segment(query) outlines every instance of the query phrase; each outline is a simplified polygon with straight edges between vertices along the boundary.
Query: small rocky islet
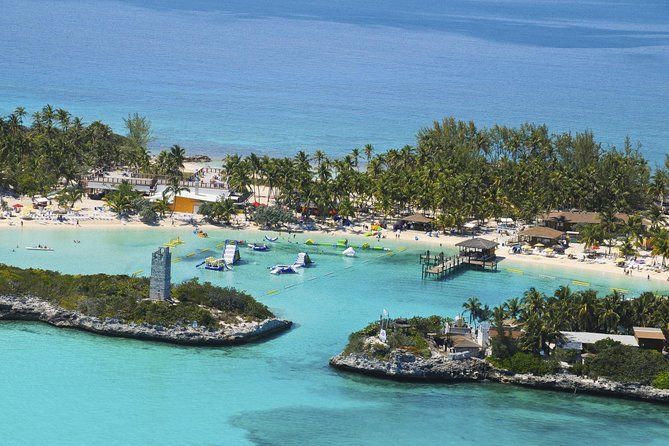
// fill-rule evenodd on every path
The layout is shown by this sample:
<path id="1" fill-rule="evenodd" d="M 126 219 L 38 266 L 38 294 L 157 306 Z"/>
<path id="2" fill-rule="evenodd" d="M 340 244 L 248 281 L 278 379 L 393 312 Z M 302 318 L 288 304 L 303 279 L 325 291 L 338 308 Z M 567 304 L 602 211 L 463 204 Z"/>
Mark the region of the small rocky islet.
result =
<path id="1" fill-rule="evenodd" d="M 104 335 L 195 346 L 224 346 L 256 341 L 289 329 L 292 325 L 291 321 L 276 318 L 266 306 L 256 301 L 252 296 L 231 288 L 222 288 L 193 279 L 174 285 L 163 279 L 162 283 L 167 290 L 167 298 L 150 298 L 156 285 L 147 278 L 103 274 L 87 275 L 69 275 L 47 270 L 25 269 L 0 264 L 0 320 L 37 321 L 64 328 L 73 328 Z"/>
<path id="2" fill-rule="evenodd" d="M 634 382 L 620 382 L 602 377 L 592 378 L 571 373 L 565 369 L 546 374 L 518 373 L 502 368 L 485 359 L 450 353 L 438 346 L 430 336 L 417 336 L 418 331 L 412 329 L 406 330 L 400 335 L 408 345 L 390 346 L 398 340 L 385 339 L 386 335 L 379 336 L 381 328 L 378 322 L 350 335 L 349 343 L 343 352 L 331 358 L 328 363 L 338 370 L 380 378 L 411 382 L 456 383 L 469 382 L 474 383 L 493 382 L 534 388 L 567 392 L 575 394 L 588 394 L 640 400 L 665 404 L 669 403 L 669 389 L 659 389 L 655 387 Z M 419 320 L 423 318 L 413 318 L 412 321 Z"/>

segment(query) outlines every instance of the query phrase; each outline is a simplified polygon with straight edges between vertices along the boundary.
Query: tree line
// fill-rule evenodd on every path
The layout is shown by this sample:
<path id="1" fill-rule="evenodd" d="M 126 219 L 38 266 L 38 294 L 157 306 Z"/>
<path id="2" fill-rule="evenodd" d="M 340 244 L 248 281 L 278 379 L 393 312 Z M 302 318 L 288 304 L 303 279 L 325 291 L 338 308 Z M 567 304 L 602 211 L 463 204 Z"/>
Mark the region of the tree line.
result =
<path id="1" fill-rule="evenodd" d="M 472 122 L 459 121 L 451 117 L 418 131 L 415 144 L 378 153 L 370 143 L 341 157 L 330 157 L 320 149 L 311 154 L 301 150 L 291 157 L 227 155 L 222 164 L 229 187 L 239 193 L 254 191 L 258 197 L 262 185 L 268 190 L 267 201 L 302 213 L 326 215 L 334 211 L 345 218 L 371 211 L 383 217 L 418 210 L 436 217 L 437 228 L 460 228 L 469 220 L 508 217 L 529 221 L 550 210 L 575 209 L 608 213 L 647 211 L 663 215 L 661 206 L 669 188 L 669 159 L 653 170 L 636 147 L 627 138 L 620 147 L 603 147 L 589 131 L 577 133 L 551 133 L 545 125 L 523 124 L 516 128 L 501 126 L 480 129 Z M 77 185 L 89 172 L 124 166 L 174 178 L 173 196 L 183 175 L 184 149 L 176 145 L 151 159 L 147 147 L 151 139 L 151 122 L 136 113 L 125 118 L 126 136 L 115 135 L 107 125 L 97 121 L 87 125 L 64 110 L 47 106 L 29 118 L 22 107 L 0 121 L 0 156 L 1 186 L 26 195 L 49 192 L 60 184 Z"/>

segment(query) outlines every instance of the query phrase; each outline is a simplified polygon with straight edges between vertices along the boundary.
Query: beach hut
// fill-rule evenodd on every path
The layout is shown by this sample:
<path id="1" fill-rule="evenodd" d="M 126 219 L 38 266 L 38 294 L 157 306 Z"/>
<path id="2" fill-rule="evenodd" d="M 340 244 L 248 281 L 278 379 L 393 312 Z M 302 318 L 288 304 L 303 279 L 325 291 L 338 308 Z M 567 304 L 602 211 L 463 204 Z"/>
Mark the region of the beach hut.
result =
<path id="1" fill-rule="evenodd" d="M 469 353 L 473 357 L 477 357 L 481 350 L 481 346 L 476 342 L 468 336 L 456 335 L 450 337 L 450 343 L 451 345 L 449 349 L 451 352 L 458 353 Z"/>
<path id="2" fill-rule="evenodd" d="M 600 217 L 598 213 L 592 212 L 570 212 L 551 212 L 543 216 L 543 222 L 545 226 L 562 231 L 573 231 L 577 225 L 589 225 L 598 224 L 600 221 Z M 615 217 L 626 223 L 629 218 L 628 214 L 621 213 L 617 213 Z"/>
<path id="3" fill-rule="evenodd" d="M 650 327 L 633 327 L 634 337 L 637 341 L 641 349 L 652 349 L 662 352 L 665 342 L 665 336 L 662 330 L 663 329 Z"/>
<path id="4" fill-rule="evenodd" d="M 408 216 L 400 218 L 402 222 L 409 225 L 411 229 L 422 230 L 426 231 L 431 229 L 434 219 L 425 216 L 420 214 L 413 214 Z"/>
<path id="5" fill-rule="evenodd" d="M 521 241 L 523 241 L 535 246 L 540 243 L 543 246 L 552 246 L 560 243 L 565 237 L 565 233 L 548 227 L 532 227 L 522 231 L 518 234 Z"/>
<path id="6" fill-rule="evenodd" d="M 455 244 L 459 249 L 459 255 L 481 260 L 485 260 L 494 259 L 496 256 L 495 250 L 499 243 L 493 241 L 481 238 L 471 238 Z"/>

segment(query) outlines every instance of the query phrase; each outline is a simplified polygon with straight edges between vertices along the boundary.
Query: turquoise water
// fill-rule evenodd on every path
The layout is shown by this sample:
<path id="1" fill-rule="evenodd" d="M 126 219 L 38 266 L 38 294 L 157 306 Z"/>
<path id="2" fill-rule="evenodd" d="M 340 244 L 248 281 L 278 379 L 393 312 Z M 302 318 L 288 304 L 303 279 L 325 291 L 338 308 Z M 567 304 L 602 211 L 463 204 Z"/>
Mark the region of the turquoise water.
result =
<path id="1" fill-rule="evenodd" d="M 113 230 L 8 228 L 0 233 L 0 260 L 14 265 L 55 268 L 64 272 L 148 273 L 151 250 L 178 235 L 185 241 L 173 254 L 185 260 L 173 264 L 175 282 L 196 276 L 220 285 L 234 285 L 253 294 L 277 314 L 295 321 L 295 329 L 267 342 L 233 348 L 197 349 L 103 337 L 31 323 L 0 323 L 0 420 L 2 444 L 187 444 L 198 445 L 257 444 L 421 444 L 457 442 L 466 445 L 503 441 L 531 445 L 570 444 L 576 432 L 582 441 L 608 445 L 665 444 L 669 429 L 667 407 L 619 400 L 526 390 L 496 385 L 431 385 L 395 383 L 340 373 L 328 367 L 327 359 L 342 350 L 348 334 L 376 318 L 385 307 L 392 316 L 431 315 L 455 316 L 469 295 L 493 306 L 533 285 L 546 293 L 573 280 L 587 281 L 603 293 L 613 286 L 639 292 L 664 284 L 640 279 L 545 269 L 503 262 L 498 273 L 467 272 L 443 282 L 420 280 L 419 248 L 410 242 L 380 241 L 395 252 L 359 252 L 358 258 L 344 258 L 335 247 L 312 247 L 308 250 L 317 264 L 297 275 L 271 276 L 266 267 L 278 262 L 291 262 L 304 245 L 307 234 L 288 239 L 285 235 L 270 253 L 242 252 L 242 262 L 230 272 L 199 271 L 193 266 L 212 252 L 200 253 L 227 238 L 261 241 L 260 235 L 235 231 L 212 230 L 210 239 L 198 239 L 187 229 L 134 230 L 127 228 Z M 55 252 L 26 251 L 23 247 L 40 243 L 55 247 Z"/>
<path id="2" fill-rule="evenodd" d="M 5 115 L 21 104 L 31 112 L 48 103 L 65 108 L 89 121 L 100 118 L 121 132 L 123 116 L 136 111 L 152 119 L 157 147 L 180 143 L 190 152 L 203 152 L 219 157 L 230 151 L 292 156 L 298 148 L 311 152 L 319 148 L 337 156 L 369 142 L 381 150 L 413 143 L 416 130 L 446 116 L 475 121 L 480 125 L 504 124 L 515 126 L 527 121 L 547 124 L 552 131 L 582 131 L 590 128 L 605 145 L 622 145 L 625 134 L 643 144 L 643 153 L 654 163 L 663 161 L 669 138 L 669 3 L 663 0 L 538 1 L 532 0 L 502 1 L 480 0 L 411 1 L 237 0 L 220 1 L 151 0 L 0 0 L 0 114 Z"/>

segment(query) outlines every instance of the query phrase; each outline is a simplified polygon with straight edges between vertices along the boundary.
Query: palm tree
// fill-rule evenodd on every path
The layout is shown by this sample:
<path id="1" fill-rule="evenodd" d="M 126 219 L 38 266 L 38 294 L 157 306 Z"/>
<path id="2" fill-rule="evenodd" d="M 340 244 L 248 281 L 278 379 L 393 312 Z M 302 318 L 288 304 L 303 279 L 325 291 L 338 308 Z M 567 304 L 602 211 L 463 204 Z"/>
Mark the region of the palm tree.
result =
<path id="1" fill-rule="evenodd" d="M 351 156 L 353 160 L 353 166 L 357 169 L 359 170 L 359 166 L 360 150 L 359 148 L 354 148 L 351 153 Z"/>
<path id="2" fill-rule="evenodd" d="M 317 167 L 320 167 L 321 163 L 325 160 L 327 159 L 325 153 L 319 149 L 317 149 L 314 153 L 314 160 L 316 161 L 317 165 Z"/>
<path id="3" fill-rule="evenodd" d="M 647 210 L 646 214 L 647 218 L 651 221 L 651 228 L 650 226 L 651 231 L 656 231 L 662 226 L 666 223 L 666 216 L 663 210 L 660 206 L 654 204 Z"/>
<path id="4" fill-rule="evenodd" d="M 613 238 L 618 226 L 620 219 L 616 215 L 615 211 L 610 209 L 603 211 L 599 214 L 600 220 L 599 226 L 600 226 L 604 239 L 608 241 L 608 253 L 610 256 L 611 250 L 611 246 L 613 242 Z"/>
<path id="5" fill-rule="evenodd" d="M 585 246 L 587 248 L 600 244 L 604 238 L 601 227 L 600 225 L 592 224 L 578 226 L 579 234 L 579 239 Z"/>
<path id="6" fill-rule="evenodd" d="M 521 311 L 521 303 L 519 298 L 515 297 L 506 301 L 504 307 L 506 310 L 506 315 L 511 319 L 517 319 Z"/>
<path id="7" fill-rule="evenodd" d="M 592 331 L 595 327 L 597 320 L 597 314 L 599 306 L 599 302 L 595 291 L 591 290 L 587 290 L 577 293 L 577 316 L 579 324 L 579 329 L 582 331 Z"/>
<path id="8" fill-rule="evenodd" d="M 499 336 L 505 336 L 504 329 L 504 320 L 506 313 L 503 306 L 495 306 L 492 310 L 493 327 L 496 329 Z"/>
<path id="9" fill-rule="evenodd" d="M 480 313 L 482 308 L 480 300 L 477 297 L 471 296 L 463 305 L 464 310 L 469 312 L 469 324 L 471 325 L 473 320 L 477 318 Z"/>
<path id="10" fill-rule="evenodd" d="M 636 255 L 637 251 L 635 247 L 635 245 L 629 237 L 623 241 L 619 248 L 619 252 L 620 256 L 625 257 L 630 257 Z"/>
<path id="11" fill-rule="evenodd" d="M 127 181 L 123 181 L 119 185 L 117 189 L 107 195 L 105 199 L 110 208 L 119 215 L 126 214 L 132 211 L 134 201 L 139 195 L 139 193 L 135 191 L 132 185 Z"/>
<path id="12" fill-rule="evenodd" d="M 665 260 L 669 255 L 669 231 L 665 229 L 659 229 L 654 235 L 651 239 L 652 253 L 655 256 L 662 256 L 662 265 L 665 266 Z"/>
<path id="13" fill-rule="evenodd" d="M 545 306 L 544 296 L 533 287 L 524 293 L 522 300 L 521 319 L 526 320 L 530 319 L 533 317 L 541 318 L 544 312 L 544 304 Z"/>
<path id="14" fill-rule="evenodd" d="M 174 177 L 169 180 L 168 186 L 164 189 L 164 197 L 171 195 L 173 200 L 172 211 L 170 216 L 173 216 L 176 206 L 176 197 L 183 192 L 190 192 L 189 188 L 182 185 L 178 177 Z"/>
<path id="15" fill-rule="evenodd" d="M 633 213 L 635 214 L 629 215 L 627 223 L 624 225 L 624 229 L 627 236 L 637 247 L 642 246 L 643 242 L 646 232 L 643 223 L 643 216 L 638 213 Z"/>
<path id="16" fill-rule="evenodd" d="M 162 194 L 162 198 L 159 199 L 154 202 L 154 208 L 157 213 L 163 218 L 164 218 L 166 214 L 170 209 L 170 201 L 169 196 L 164 189 Z"/>
<path id="17" fill-rule="evenodd" d="M 620 315 L 621 305 L 623 301 L 622 297 L 616 290 L 612 294 L 608 295 L 603 299 L 602 298 L 598 317 L 600 326 L 606 333 L 616 333 L 618 325 L 621 319 Z"/>
<path id="18" fill-rule="evenodd" d="M 368 165 L 372 157 L 374 151 L 374 147 L 370 144 L 366 144 L 363 149 L 366 157 L 367 163 Z"/>
<path id="19" fill-rule="evenodd" d="M 170 165 L 173 170 L 171 174 L 175 176 L 181 176 L 181 172 L 184 168 L 185 154 L 185 150 L 178 145 L 174 144 L 170 149 L 168 156 L 170 160 Z"/>

